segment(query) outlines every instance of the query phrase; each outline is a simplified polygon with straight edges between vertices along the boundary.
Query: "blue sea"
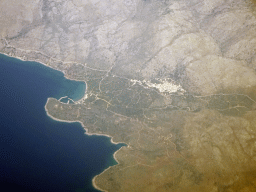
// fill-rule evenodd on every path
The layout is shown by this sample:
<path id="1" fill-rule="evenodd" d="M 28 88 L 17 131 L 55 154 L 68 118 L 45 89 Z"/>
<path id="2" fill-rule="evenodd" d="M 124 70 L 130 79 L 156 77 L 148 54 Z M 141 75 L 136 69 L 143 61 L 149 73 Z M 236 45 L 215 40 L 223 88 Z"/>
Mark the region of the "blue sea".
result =
<path id="1" fill-rule="evenodd" d="M 53 97 L 58 99 L 64 96 L 77 100 L 83 97 L 86 87 L 85 83 L 75 81 L 67 80 L 62 73 L 35 62 L 22 61 L 4 55 L 0 55 L 0 154 L 0 191 L 14 191 L 53 192 L 93 192 L 98 191 L 92 187 L 92 180 L 94 176 L 100 173 L 109 166 L 117 164 L 113 157 L 114 152 L 120 148 L 122 144 L 115 145 L 110 142 L 110 138 L 102 136 L 92 136 L 84 135 L 85 131 L 79 123 L 67 123 L 55 121 L 48 117 L 44 108 L 48 97 Z"/>

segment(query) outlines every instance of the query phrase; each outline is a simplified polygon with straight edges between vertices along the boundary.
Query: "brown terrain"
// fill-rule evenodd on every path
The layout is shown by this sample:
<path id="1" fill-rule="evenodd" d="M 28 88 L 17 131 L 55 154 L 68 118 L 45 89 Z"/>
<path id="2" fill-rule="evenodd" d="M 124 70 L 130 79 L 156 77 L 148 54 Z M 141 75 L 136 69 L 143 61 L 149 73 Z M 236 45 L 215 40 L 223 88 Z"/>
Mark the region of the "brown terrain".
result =
<path id="1" fill-rule="evenodd" d="M 80 121 L 89 134 L 103 134 L 112 137 L 112 142 L 121 142 L 127 144 L 114 154 L 118 164 L 107 169 L 93 180 L 95 187 L 103 191 L 116 192 L 160 192 L 164 191 L 181 192 L 256 192 L 256 186 L 256 7 L 256 1 L 242 0 L 82 0 L 37 0 L 33 1 L 19 0 L 1 0 L 0 5 L 0 52 L 24 60 L 33 60 L 63 72 L 67 78 L 86 82 L 87 90 L 84 98 L 72 104 L 63 103 L 53 98 L 49 98 L 45 108 L 52 118 L 67 121 Z"/>

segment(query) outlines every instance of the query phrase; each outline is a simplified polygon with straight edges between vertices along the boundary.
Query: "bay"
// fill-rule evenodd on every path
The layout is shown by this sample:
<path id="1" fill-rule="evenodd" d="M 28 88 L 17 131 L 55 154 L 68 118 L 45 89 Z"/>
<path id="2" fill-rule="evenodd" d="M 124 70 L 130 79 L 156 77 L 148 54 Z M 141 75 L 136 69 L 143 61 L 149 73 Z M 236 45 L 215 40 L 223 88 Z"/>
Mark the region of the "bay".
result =
<path id="1" fill-rule="evenodd" d="M 1 101 L 0 110 L 0 180 L 1 188 L 9 191 L 18 190 L 35 191 L 39 192 L 43 191 L 47 192 L 56 191 L 66 192 L 79 191 L 93 192 L 98 191 L 92 187 L 92 178 L 108 167 L 117 164 L 112 155 L 123 145 L 121 144 L 115 145 L 110 142 L 110 138 L 102 136 L 91 136 L 85 135 L 85 131 L 79 123 L 73 123 L 57 122 L 48 117 L 44 108 L 48 97 L 53 97 L 57 99 L 66 96 L 74 100 L 78 100 L 83 97 L 86 87 L 84 82 L 71 81 L 65 78 L 63 73 L 47 67 L 36 62 L 26 62 L 13 58 L 4 55 L 0 55 L 0 97 Z"/>

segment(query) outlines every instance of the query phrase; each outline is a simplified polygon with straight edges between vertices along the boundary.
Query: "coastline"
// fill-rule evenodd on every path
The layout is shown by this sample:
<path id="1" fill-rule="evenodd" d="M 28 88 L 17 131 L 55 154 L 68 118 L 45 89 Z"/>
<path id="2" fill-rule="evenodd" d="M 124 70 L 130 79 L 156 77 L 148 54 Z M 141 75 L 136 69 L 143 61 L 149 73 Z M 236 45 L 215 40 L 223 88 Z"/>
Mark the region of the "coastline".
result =
<path id="1" fill-rule="evenodd" d="M 0 53 L 0 54 L 4 55 L 8 57 L 15 58 L 13 59 L 18 59 L 24 62 L 28 61 L 29 62 L 36 62 L 52 69 L 60 72 L 63 73 L 65 78 L 70 80 L 78 82 L 82 82 L 86 84 L 85 85 L 87 88 L 87 83 L 88 82 L 74 79 L 71 78 L 66 76 L 65 72 L 62 70 L 57 69 L 40 61 L 36 60 L 26 60 L 21 57 L 17 56 L 9 55 L 5 53 L 1 52 Z M 86 87 L 85 92 L 82 98 L 78 100 L 74 100 L 75 105 L 76 104 L 80 104 L 83 100 L 87 98 L 87 89 Z M 37 52 L 36 50 L 35 52 Z"/>
<path id="2" fill-rule="evenodd" d="M 64 120 L 56 118 L 49 114 L 48 110 L 47 110 L 46 106 L 50 98 L 47 98 L 47 101 L 44 107 L 46 112 L 47 116 L 56 121 L 68 123 L 73 123 L 77 122 L 81 124 L 81 125 L 85 131 L 85 134 L 89 136 L 93 135 L 100 136 L 105 136 L 110 138 L 110 142 L 113 144 L 119 144 L 121 143 L 114 142 L 112 136 L 105 134 L 93 133 L 89 133 L 88 130 L 84 124 L 80 121 L 74 121 Z M 36 62 L 41 64 L 54 70 L 55 70 L 59 71 L 63 73 L 65 78 L 70 80 L 80 82 L 84 82 L 87 86 L 86 81 L 80 81 L 67 77 L 64 71 L 57 69 L 49 65 L 46 65 L 45 63 L 35 60 L 25 60 L 24 58 L 17 56 L 9 55 L 5 53 L 1 52 L 0 53 L 8 57 L 15 58 L 13 59 L 18 59 L 25 62 L 27 61 L 30 62 Z M 95 182 L 96 177 L 100 175 L 112 167 L 113 166 L 109 166 L 109 167 L 99 174 L 94 176 L 92 180 L 92 184 L 95 189 L 105 192 L 108 192 L 98 187 Z M 73 102 L 76 104 L 78 104 L 82 102 L 87 96 L 87 89 L 85 89 L 85 91 L 84 96 L 80 99 L 76 101 Z M 115 156 L 118 151 L 122 149 L 122 146 L 119 150 L 115 151 L 115 152 L 113 155 L 115 161 L 119 164 L 119 162 Z M 125 142 L 124 144 L 128 146 Z M 117 165 L 112 165 L 115 166 Z M 65 104 L 64 102 L 63 104 Z"/>
<path id="3" fill-rule="evenodd" d="M 117 166 L 115 165 L 111 166 L 110 166 L 104 170 L 104 171 L 99 174 L 95 176 L 94 177 L 92 180 L 93 187 L 98 190 L 105 192 L 109 192 L 107 191 L 102 189 L 97 186 L 95 181 L 97 177 L 104 173 L 105 172 L 109 169 L 114 166 Z M 119 163 L 116 157 L 115 156 L 118 151 L 122 149 L 122 147 L 116 151 L 113 155 L 114 158 L 117 163 L 118 166 Z M 112 136 L 111 139 L 112 141 Z M 127 143 L 126 145 L 128 146 Z"/>
<path id="4" fill-rule="evenodd" d="M 109 135 L 105 134 L 93 133 L 89 133 L 87 128 L 85 126 L 82 121 L 76 120 L 78 121 L 74 121 L 64 120 L 56 118 L 49 114 L 48 110 L 47 110 L 46 106 L 50 98 L 48 98 L 44 108 L 45 108 L 45 109 L 47 116 L 56 121 L 68 123 L 73 123 L 77 122 L 80 123 L 84 130 L 85 130 L 85 134 L 91 136 L 93 135 L 100 136 L 110 137 L 111 139 L 110 138 L 111 143 L 116 145 L 117 144 L 121 144 L 113 141 L 113 137 Z M 107 191 L 102 189 L 97 186 L 95 181 L 96 177 L 100 176 L 102 174 L 109 169 L 114 166 L 117 166 L 115 165 L 111 166 L 110 166 L 104 170 L 104 171 L 99 174 L 94 176 L 92 180 L 93 187 L 98 190 L 105 192 L 109 192 Z M 116 151 L 115 152 L 113 155 L 114 159 L 117 163 L 118 166 L 119 162 L 116 157 L 116 153 L 120 150 L 122 149 L 122 147 Z M 125 142 L 124 144 L 126 144 L 128 146 Z"/>
<path id="5" fill-rule="evenodd" d="M 13 59 L 18 59 L 25 62 L 27 61 L 30 62 L 36 62 L 41 64 L 54 70 L 59 71 L 63 73 L 65 78 L 73 81 L 80 82 L 84 82 L 85 84 L 86 85 L 87 85 L 86 81 L 78 80 L 67 77 L 65 72 L 56 68 L 55 68 L 40 61 L 36 60 L 26 60 L 21 57 L 13 55 L 9 55 L 3 52 L 0 52 L 0 54 L 4 55 L 8 57 L 15 58 Z M 86 94 L 86 89 L 84 94 L 85 96 Z M 81 100 L 80 98 L 79 100 L 75 101 L 77 102 Z M 69 63 L 73 63 L 71 62 L 66 62 Z M 84 97 L 83 95 L 82 100 Z M 64 62 L 62 61 L 61 61 L 59 62 Z M 77 64 L 79 64 L 78 62 Z"/>
<path id="6" fill-rule="evenodd" d="M 113 137 L 109 135 L 105 134 L 93 133 L 89 133 L 88 130 L 83 123 L 84 122 L 82 122 L 78 120 L 76 121 L 64 120 L 56 118 L 49 114 L 47 108 L 46 110 L 46 106 L 50 98 L 48 98 L 46 103 L 45 106 L 45 110 L 47 115 L 52 119 L 56 121 L 62 122 L 71 123 L 79 122 L 86 132 L 85 133 L 85 134 L 91 136 L 89 135 L 93 135 L 104 136 L 109 137 L 111 138 L 110 142 L 111 140 L 111 143 L 116 144 L 121 144 L 113 141 Z M 62 103 L 65 104 L 67 103 Z"/>

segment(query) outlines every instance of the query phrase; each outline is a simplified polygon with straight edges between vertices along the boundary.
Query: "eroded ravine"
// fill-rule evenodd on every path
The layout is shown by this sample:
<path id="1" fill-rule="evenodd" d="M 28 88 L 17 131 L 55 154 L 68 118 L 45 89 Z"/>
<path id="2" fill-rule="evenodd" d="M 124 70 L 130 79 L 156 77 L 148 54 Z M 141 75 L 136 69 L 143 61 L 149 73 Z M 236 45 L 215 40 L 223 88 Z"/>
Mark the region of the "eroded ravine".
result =
<path id="1" fill-rule="evenodd" d="M 206 0 L 156 1 L 102 1 L 65 0 L 61 1 L 42 1 L 34 2 L 33 17 L 28 14 L 22 18 L 24 24 L 9 24 L 9 32 L 3 26 L 2 30 L 1 52 L 17 57 L 39 61 L 64 72 L 67 78 L 85 81 L 87 85 L 86 97 L 77 104 L 63 104 L 54 99 L 49 99 L 46 107 L 50 115 L 61 120 L 80 121 L 90 134 L 103 134 L 111 136 L 114 142 L 125 142 L 128 147 L 123 147 L 114 155 L 119 164 L 108 169 L 94 179 L 95 186 L 106 191 L 256 191 L 255 146 L 255 115 L 256 57 L 255 53 L 256 41 L 255 33 L 256 23 L 254 1 L 233 0 L 223 1 Z M 9 13 L 15 18 L 22 13 Z"/>

